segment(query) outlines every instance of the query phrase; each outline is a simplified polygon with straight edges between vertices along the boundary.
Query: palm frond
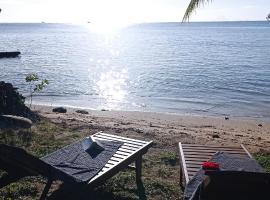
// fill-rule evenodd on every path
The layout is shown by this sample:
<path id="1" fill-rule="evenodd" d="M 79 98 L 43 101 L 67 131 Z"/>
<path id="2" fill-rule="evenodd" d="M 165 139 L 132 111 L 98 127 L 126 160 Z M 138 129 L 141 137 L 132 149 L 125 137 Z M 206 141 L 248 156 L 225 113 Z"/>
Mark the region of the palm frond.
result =
<path id="1" fill-rule="evenodd" d="M 191 15 L 195 10 L 197 8 L 201 5 L 206 3 L 207 2 L 212 1 L 210 0 L 191 0 L 187 8 L 182 21 L 184 21 L 182 22 L 188 21 Z"/>

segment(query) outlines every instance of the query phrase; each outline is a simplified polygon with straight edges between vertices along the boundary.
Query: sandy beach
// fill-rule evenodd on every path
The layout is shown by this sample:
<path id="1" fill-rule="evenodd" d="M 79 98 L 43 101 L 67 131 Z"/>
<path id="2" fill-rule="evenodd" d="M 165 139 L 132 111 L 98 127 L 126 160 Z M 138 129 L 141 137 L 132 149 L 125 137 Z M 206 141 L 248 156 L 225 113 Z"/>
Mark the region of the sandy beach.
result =
<path id="1" fill-rule="evenodd" d="M 107 111 L 87 110 L 90 114 L 81 114 L 74 112 L 78 109 L 72 108 L 67 108 L 67 113 L 52 113 L 52 107 L 48 106 L 42 106 L 34 105 L 33 109 L 37 111 L 44 117 L 49 119 L 53 122 L 59 124 L 79 130 L 85 129 L 89 129 L 88 135 L 100 131 L 102 131 L 124 136 L 147 140 L 153 140 L 155 144 L 153 149 L 165 147 L 168 149 L 172 150 L 177 148 L 177 142 L 202 144 L 235 145 L 244 144 L 251 153 L 270 151 L 270 123 L 265 121 L 237 119 L 232 118 L 225 120 L 224 116 L 219 117 L 197 116 L 147 112 L 125 111 Z M 59 133 L 59 138 L 63 133 Z"/>

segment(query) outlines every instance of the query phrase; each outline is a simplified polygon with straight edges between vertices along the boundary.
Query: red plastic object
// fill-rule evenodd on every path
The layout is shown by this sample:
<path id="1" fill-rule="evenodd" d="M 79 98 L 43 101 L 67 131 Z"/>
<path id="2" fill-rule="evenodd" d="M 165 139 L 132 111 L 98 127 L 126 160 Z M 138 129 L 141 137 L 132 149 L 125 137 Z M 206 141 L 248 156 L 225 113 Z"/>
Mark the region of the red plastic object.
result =
<path id="1" fill-rule="evenodd" d="M 202 164 L 202 168 L 205 170 L 219 170 L 219 164 L 214 162 L 205 162 Z"/>

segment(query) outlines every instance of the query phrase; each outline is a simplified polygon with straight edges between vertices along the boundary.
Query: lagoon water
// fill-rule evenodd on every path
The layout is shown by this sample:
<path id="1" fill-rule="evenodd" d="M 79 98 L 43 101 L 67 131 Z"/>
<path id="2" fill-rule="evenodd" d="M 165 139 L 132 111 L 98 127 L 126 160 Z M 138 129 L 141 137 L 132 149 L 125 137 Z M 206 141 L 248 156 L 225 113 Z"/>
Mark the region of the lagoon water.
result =
<path id="1" fill-rule="evenodd" d="M 91 27 L 63 24 L 0 24 L 0 51 L 9 51 L 20 50 L 22 53 L 20 58 L 0 60 L 0 80 L 13 83 L 23 94 L 28 95 L 28 86 L 24 80 L 26 74 L 34 72 L 49 80 L 50 84 L 43 92 L 34 96 L 35 103 L 50 105 L 65 105 L 97 109 L 130 110 L 210 115 L 225 115 L 243 117 L 270 119 L 270 23 L 264 22 L 215 22 L 211 23 L 191 23 L 187 24 L 173 23 L 140 24 L 128 27 L 118 32 L 110 33 L 102 33 L 94 31 Z"/>

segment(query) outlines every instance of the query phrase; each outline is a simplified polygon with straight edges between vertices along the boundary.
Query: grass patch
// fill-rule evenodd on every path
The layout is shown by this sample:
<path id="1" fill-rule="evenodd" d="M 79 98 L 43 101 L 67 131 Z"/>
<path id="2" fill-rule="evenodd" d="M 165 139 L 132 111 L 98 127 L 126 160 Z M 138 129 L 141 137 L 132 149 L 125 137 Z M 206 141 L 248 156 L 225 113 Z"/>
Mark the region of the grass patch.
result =
<path id="1" fill-rule="evenodd" d="M 177 164 L 178 160 L 178 155 L 176 153 L 172 152 L 162 152 L 160 155 L 160 159 L 167 165 L 175 166 Z"/>
<path id="2" fill-rule="evenodd" d="M 25 178 L 18 181 L 15 183 L 10 184 L 0 190 L 0 200 L 7 200 L 31 198 L 31 199 L 35 199 L 36 195 L 38 191 L 37 187 L 35 185 L 30 178 Z"/>
<path id="3" fill-rule="evenodd" d="M 176 166 L 178 162 L 179 159 L 177 154 L 173 152 L 168 152 L 160 151 L 162 152 L 158 152 L 158 154 L 151 155 L 151 157 L 147 155 L 147 157 L 143 160 L 146 161 L 146 165 L 148 165 L 150 166 L 156 163 L 157 164 L 161 165 L 163 164 L 171 166 Z"/>
<path id="4" fill-rule="evenodd" d="M 259 154 L 255 155 L 255 158 L 261 166 L 263 166 L 266 170 L 266 171 L 270 173 L 270 153 L 266 154 Z"/>

